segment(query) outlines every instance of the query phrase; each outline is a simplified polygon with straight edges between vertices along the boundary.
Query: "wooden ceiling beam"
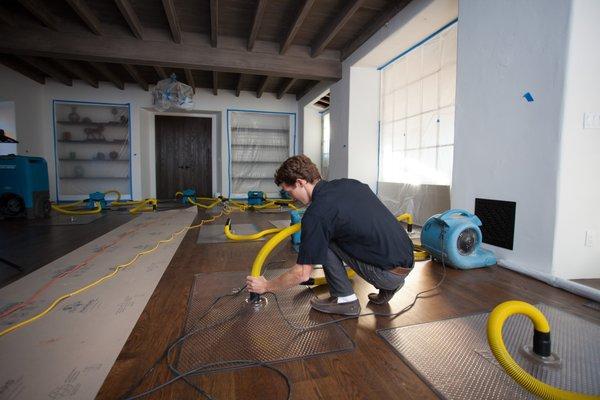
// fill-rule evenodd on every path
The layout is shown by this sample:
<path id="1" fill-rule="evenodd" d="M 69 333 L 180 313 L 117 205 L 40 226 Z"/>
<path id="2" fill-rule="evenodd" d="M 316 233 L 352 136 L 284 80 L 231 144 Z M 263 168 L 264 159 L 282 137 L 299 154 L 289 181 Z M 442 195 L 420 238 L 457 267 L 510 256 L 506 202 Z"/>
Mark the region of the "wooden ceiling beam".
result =
<path id="1" fill-rule="evenodd" d="M 25 69 L 22 65 L 10 56 L 0 55 L 0 63 L 20 74 L 21 74 L 34 81 L 41 84 L 45 84 L 46 77 L 42 74 L 29 68 Z"/>
<path id="2" fill-rule="evenodd" d="M 53 14 L 44 6 L 43 2 L 36 0 L 19 0 L 19 3 L 24 7 L 40 21 L 46 26 L 58 32 L 59 28 L 59 19 Z"/>
<path id="3" fill-rule="evenodd" d="M 55 68 L 49 63 L 45 60 L 38 58 L 27 56 L 20 56 L 19 58 L 26 63 L 48 75 L 57 81 L 69 86 L 73 85 L 72 79 L 67 76 L 60 71 Z"/>
<path id="4" fill-rule="evenodd" d="M 153 66 L 154 69 L 161 80 L 166 79 L 168 77 L 163 67 L 159 66 Z"/>
<path id="5" fill-rule="evenodd" d="M 139 73 L 139 72 L 133 65 L 127 64 L 123 64 L 124 69 L 128 72 L 131 77 L 137 82 L 144 91 L 148 91 L 148 84 L 142 77 Z"/>
<path id="6" fill-rule="evenodd" d="M 280 50 L 280 54 L 284 54 L 288 50 L 292 43 L 298 31 L 302 25 L 304 21 L 308 15 L 311 8 L 315 0 L 304 0 L 303 4 L 299 9 L 297 13 L 296 17 L 287 34 L 283 41 L 281 43 Z"/>
<path id="7" fill-rule="evenodd" d="M 173 0 L 162 0 L 163 6 L 169 25 L 174 42 L 178 43 L 182 43 L 182 36 L 180 23 L 176 13 L 175 6 Z"/>
<path id="8" fill-rule="evenodd" d="M 82 0 L 66 0 L 71 7 L 79 16 L 90 30 L 97 35 L 102 35 L 102 32 L 100 28 L 100 22 L 96 16 L 86 3 Z"/>
<path id="9" fill-rule="evenodd" d="M 304 96 L 311 90 L 320 82 L 318 81 L 309 81 L 301 91 L 302 92 L 297 93 L 296 95 L 296 99 L 299 100 Z"/>
<path id="10" fill-rule="evenodd" d="M 239 74 L 238 80 L 236 85 L 235 94 L 236 97 L 239 97 L 241 92 L 241 88 L 243 83 L 243 74 Z"/>
<path id="11" fill-rule="evenodd" d="M 288 78 L 288 79 L 284 81 L 284 83 L 277 93 L 277 99 L 281 99 L 291 88 L 296 81 L 298 79 L 294 78 Z"/>
<path id="12" fill-rule="evenodd" d="M 269 76 L 264 76 L 259 84 L 257 91 L 257 98 L 261 98 L 265 90 L 267 83 L 269 79 Z"/>
<path id="13" fill-rule="evenodd" d="M 214 95 L 218 95 L 218 73 L 217 71 L 213 71 L 212 74 L 212 85 L 213 93 Z"/>
<path id="14" fill-rule="evenodd" d="M 207 42 L 199 40 L 193 44 L 186 43 L 175 45 L 170 41 L 141 41 L 130 37 L 86 36 L 43 30 L 20 30 L 16 28 L 4 27 L 2 31 L 3 40 L 0 41 L 0 53 L 33 55 L 42 57 L 113 63 L 195 69 L 199 70 L 225 72 L 316 80 L 336 80 L 341 78 L 341 64 L 340 60 L 321 57 L 315 59 L 304 55 L 278 55 L 276 48 L 271 52 L 249 52 L 242 48 L 213 48 Z"/>
<path id="15" fill-rule="evenodd" d="M 267 0 L 257 0 L 257 4 L 250 33 L 248 41 L 247 49 L 252 52 L 257 37 L 260 30 L 260 28 L 263 18 L 267 3 Z"/>
<path id="16" fill-rule="evenodd" d="M 341 59 L 345 60 L 374 34 L 403 9 L 412 0 L 403 0 L 399 1 L 395 1 L 388 7 L 379 13 L 373 20 L 363 27 L 356 37 L 344 46 L 341 53 Z"/>
<path id="17" fill-rule="evenodd" d="M 119 90 L 124 90 L 124 82 L 105 65 L 101 63 L 97 62 L 90 62 L 90 65 L 94 68 L 109 81 L 113 83 Z"/>
<path id="18" fill-rule="evenodd" d="M 343 11 L 339 13 L 337 17 L 332 24 L 328 25 L 328 29 L 315 41 L 311 48 L 311 56 L 315 57 L 319 56 L 342 28 L 360 7 L 364 0 L 350 0 L 346 2 L 346 6 Z"/>
<path id="19" fill-rule="evenodd" d="M 56 59 L 55 62 L 62 66 L 62 67 L 76 76 L 81 80 L 87 82 L 91 86 L 96 88 L 100 87 L 99 86 L 98 80 L 94 77 L 87 71 L 83 68 L 77 64 L 71 61 L 66 60 Z"/>
<path id="20" fill-rule="evenodd" d="M 211 28 L 211 32 L 210 36 L 211 42 L 212 47 L 217 47 L 218 39 L 218 0 L 210 0 L 210 12 Z"/>
<path id="21" fill-rule="evenodd" d="M 17 25 L 14 14 L 12 12 L 5 8 L 0 4 L 0 23 L 1 23 L 6 26 L 12 27 L 16 27 Z"/>
<path id="22" fill-rule="evenodd" d="M 129 0 L 115 0 L 116 3 L 123 17 L 129 26 L 133 34 L 140 40 L 144 40 L 144 35 L 143 28 L 139 19 Z"/>
<path id="23" fill-rule="evenodd" d="M 185 68 L 184 71 L 185 71 L 186 81 L 189 86 L 191 86 L 195 94 L 195 88 L 196 88 L 194 79 L 193 74 L 191 69 Z"/>

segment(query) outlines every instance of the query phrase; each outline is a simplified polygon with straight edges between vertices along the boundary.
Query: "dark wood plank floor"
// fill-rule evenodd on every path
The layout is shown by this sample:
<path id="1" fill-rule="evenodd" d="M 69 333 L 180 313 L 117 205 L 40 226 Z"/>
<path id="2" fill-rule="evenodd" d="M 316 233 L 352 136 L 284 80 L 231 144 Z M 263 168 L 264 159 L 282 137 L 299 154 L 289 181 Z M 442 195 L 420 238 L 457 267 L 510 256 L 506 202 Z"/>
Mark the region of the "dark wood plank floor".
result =
<path id="1" fill-rule="evenodd" d="M 105 216 L 88 224 L 80 225 L 42 225 L 40 220 L 14 219 L 0 220 L 0 257 L 23 268 L 23 273 L 3 263 L 0 263 L 0 288 L 84 245 L 134 218 L 128 212 L 106 212 Z"/>
<path id="2" fill-rule="evenodd" d="M 357 344 L 354 351 L 277 364 L 293 382 L 292 397 L 298 399 L 433 399 L 437 397 L 430 389 L 375 333 L 375 329 L 427 322 L 489 310 L 502 301 L 513 299 L 521 299 L 532 303 L 541 302 L 568 310 L 589 319 L 600 322 L 600 312 L 583 306 L 587 300 L 535 280 L 498 267 L 466 271 L 447 269 L 445 281 L 437 295 L 422 299 L 408 312 L 394 319 L 366 317 L 341 323 Z M 227 271 L 249 271 L 253 259 L 263 243 L 235 243 L 204 245 L 196 244 L 197 231 L 189 231 L 167 269 L 98 394 L 97 399 L 116 399 L 121 397 L 161 355 L 166 347 L 181 334 L 185 323 L 187 301 L 194 274 L 202 272 Z M 197 382 L 216 399 L 284 399 L 287 392 L 285 381 L 274 372 L 263 368 L 247 368 L 240 370 L 204 376 Z M 410 303 L 417 292 L 430 288 L 438 282 L 443 272 L 441 265 L 430 262 L 419 262 L 409 281 L 393 300 L 390 306 L 381 306 L 375 310 L 383 312 L 398 310 Z M 198 398 L 197 393 L 183 382 L 177 382 L 145 398 L 160 399 L 176 399 Z M 284 219 L 287 214 L 234 214 L 233 223 L 255 222 L 262 228 L 271 227 L 267 220 Z M 145 379 L 140 389 L 145 390 L 167 381 L 171 376 L 163 363 Z M 273 253 L 270 260 L 287 260 L 285 265 L 292 265 L 296 259 L 287 242 Z M 358 278 L 354 284 L 365 313 L 369 309 L 366 298 L 372 287 Z M 326 296 L 326 288 L 317 288 L 317 294 Z"/>

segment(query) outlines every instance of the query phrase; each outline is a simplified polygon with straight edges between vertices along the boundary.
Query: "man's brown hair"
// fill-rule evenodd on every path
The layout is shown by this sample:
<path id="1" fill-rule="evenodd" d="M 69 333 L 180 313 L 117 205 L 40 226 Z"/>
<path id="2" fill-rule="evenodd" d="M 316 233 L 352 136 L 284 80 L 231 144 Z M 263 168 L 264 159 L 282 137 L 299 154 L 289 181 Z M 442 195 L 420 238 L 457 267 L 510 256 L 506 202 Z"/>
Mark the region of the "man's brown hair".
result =
<path id="1" fill-rule="evenodd" d="M 275 184 L 278 186 L 284 183 L 288 185 L 295 185 L 297 179 L 304 179 L 310 183 L 314 183 L 322 178 L 316 165 L 305 155 L 297 155 L 291 157 L 284 161 L 280 167 L 277 170 L 274 177 Z"/>

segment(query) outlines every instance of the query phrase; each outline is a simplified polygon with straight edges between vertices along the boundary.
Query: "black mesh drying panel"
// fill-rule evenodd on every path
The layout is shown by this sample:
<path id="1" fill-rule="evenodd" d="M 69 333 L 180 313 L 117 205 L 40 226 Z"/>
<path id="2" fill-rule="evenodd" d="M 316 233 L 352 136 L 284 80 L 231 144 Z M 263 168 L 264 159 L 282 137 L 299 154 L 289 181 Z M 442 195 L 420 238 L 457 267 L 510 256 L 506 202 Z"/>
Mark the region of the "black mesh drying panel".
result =
<path id="1" fill-rule="evenodd" d="M 186 327 L 186 333 L 208 326 L 215 326 L 190 336 L 182 343 L 177 364 L 177 371 L 184 373 L 206 364 L 234 360 L 259 360 L 265 362 L 276 362 L 354 349 L 354 343 L 339 324 L 331 324 L 325 327 L 308 331 L 301 331 L 291 328 L 284 320 L 279 312 L 272 295 L 266 295 L 260 307 L 255 307 L 247 302 L 248 293 L 244 291 L 234 296 L 223 297 L 202 320 L 198 321 L 199 316 L 203 315 L 216 297 L 236 291 L 245 281 L 246 272 L 215 272 L 196 275 L 190 297 Z M 286 318 L 297 325 L 308 327 L 332 320 L 329 315 L 311 310 L 309 301 L 315 294 L 303 285 L 278 293 L 279 303 Z M 226 363 L 204 371 L 229 369 L 239 367 L 239 365 Z M 268 271 L 267 277 L 277 276 L 281 271 Z"/>

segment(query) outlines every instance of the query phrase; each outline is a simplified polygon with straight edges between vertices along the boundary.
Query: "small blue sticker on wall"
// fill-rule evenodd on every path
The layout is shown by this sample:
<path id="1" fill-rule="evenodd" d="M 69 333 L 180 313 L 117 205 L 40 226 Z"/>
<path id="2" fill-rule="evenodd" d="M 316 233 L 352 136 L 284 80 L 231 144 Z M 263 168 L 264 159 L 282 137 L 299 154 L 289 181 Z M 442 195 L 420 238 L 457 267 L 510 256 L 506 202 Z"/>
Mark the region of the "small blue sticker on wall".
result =
<path id="1" fill-rule="evenodd" d="M 524 98 L 529 102 L 533 102 L 534 100 L 534 99 L 531 93 L 530 92 L 526 92 L 523 96 L 523 98 Z"/>

